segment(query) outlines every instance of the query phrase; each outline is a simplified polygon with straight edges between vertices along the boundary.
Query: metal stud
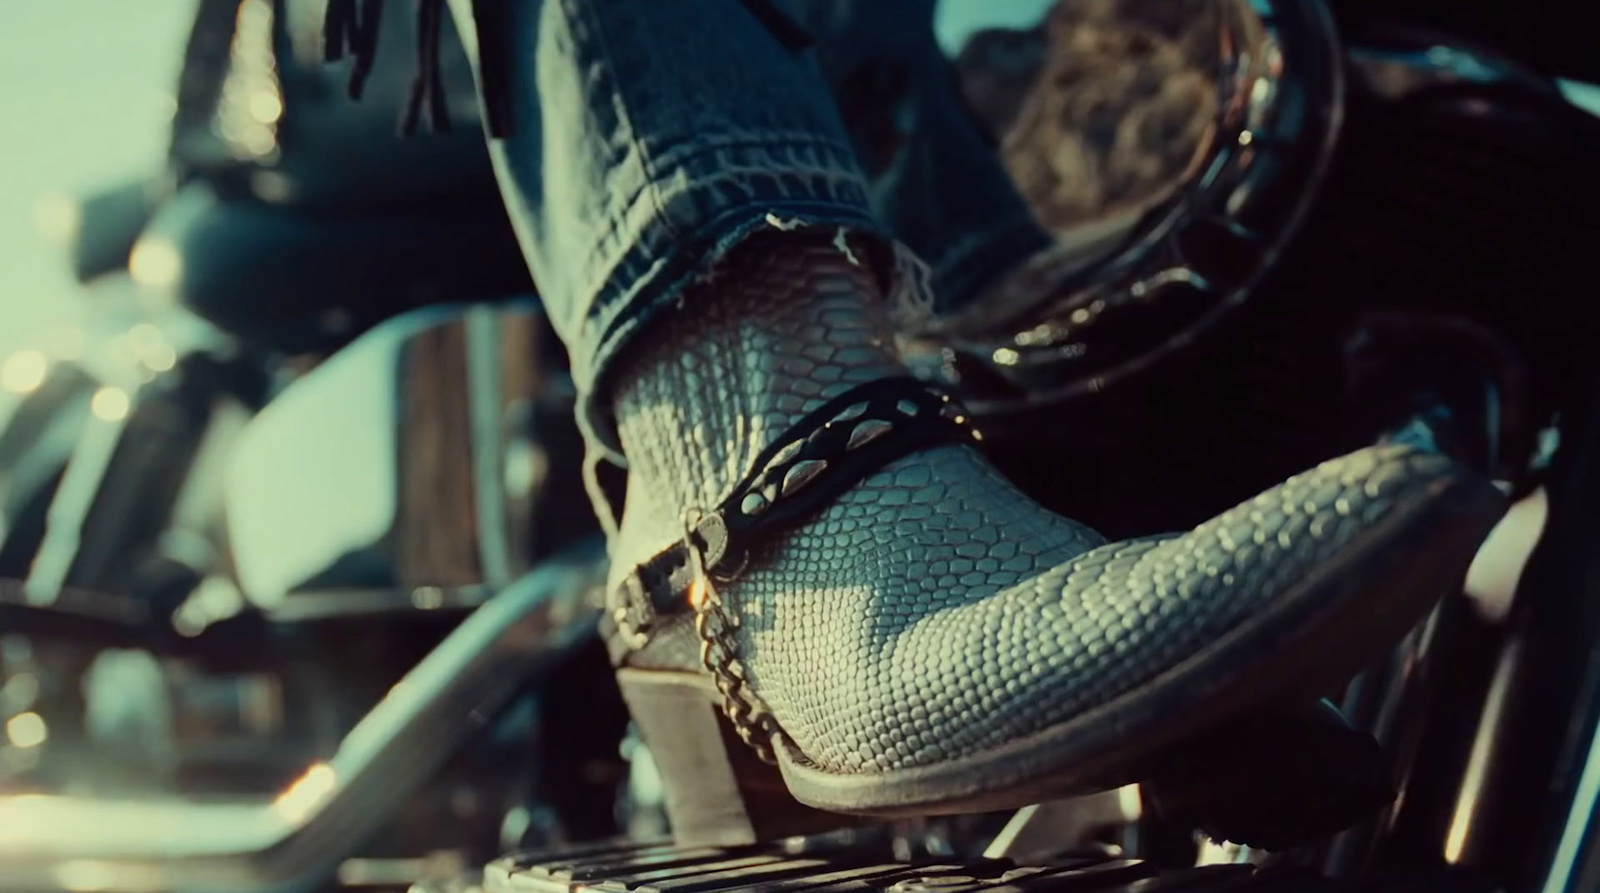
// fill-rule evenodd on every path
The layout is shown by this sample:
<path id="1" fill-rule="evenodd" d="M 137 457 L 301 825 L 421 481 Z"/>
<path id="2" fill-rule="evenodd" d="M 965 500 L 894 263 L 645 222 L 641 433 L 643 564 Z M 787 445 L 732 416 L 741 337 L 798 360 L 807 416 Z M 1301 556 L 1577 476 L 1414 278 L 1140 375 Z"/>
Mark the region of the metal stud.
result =
<path id="1" fill-rule="evenodd" d="M 782 448 L 770 461 L 767 467 L 771 468 L 785 464 L 796 457 L 805 446 L 806 440 L 797 440 Z"/>
<path id="2" fill-rule="evenodd" d="M 847 408 L 837 415 L 833 421 L 838 422 L 848 421 L 859 417 L 866 412 L 868 405 L 865 401 L 853 405 Z"/>
<path id="3" fill-rule="evenodd" d="M 887 421 L 875 419 L 869 419 L 858 424 L 852 432 L 847 444 L 847 449 L 855 449 L 880 437 L 889 432 L 893 429 L 893 424 Z"/>
<path id="4" fill-rule="evenodd" d="M 787 496 L 792 494 L 812 481 L 826 469 L 827 463 L 823 460 L 806 460 L 798 463 L 788 471 L 784 478 L 782 485 L 782 495 Z"/>
<path id="5" fill-rule="evenodd" d="M 769 504 L 768 500 L 759 492 L 749 492 L 742 500 L 740 506 L 741 512 L 747 516 L 754 516 L 765 510 Z"/>
<path id="6" fill-rule="evenodd" d="M 941 412 L 941 416 L 957 424 L 963 424 L 967 421 L 963 409 L 957 404 L 952 403 L 942 407 Z"/>

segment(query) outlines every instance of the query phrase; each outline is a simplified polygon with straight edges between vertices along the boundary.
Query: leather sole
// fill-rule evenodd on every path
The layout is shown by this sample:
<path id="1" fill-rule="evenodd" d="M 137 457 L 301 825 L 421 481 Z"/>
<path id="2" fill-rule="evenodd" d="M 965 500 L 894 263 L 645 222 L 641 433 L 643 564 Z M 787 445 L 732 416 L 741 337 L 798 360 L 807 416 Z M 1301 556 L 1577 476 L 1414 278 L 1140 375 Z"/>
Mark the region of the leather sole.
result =
<path id="1" fill-rule="evenodd" d="M 842 774 L 819 769 L 785 741 L 774 742 L 784 786 L 797 802 L 827 813 L 804 812 L 810 822 L 848 823 L 841 813 L 884 818 L 997 810 L 1108 789 L 1137 781 L 1158 764 L 1163 751 L 1252 708 L 1318 696 L 1384 654 L 1442 597 L 1457 591 L 1475 552 L 1505 511 L 1505 498 L 1484 480 L 1467 478 L 1440 481 L 1356 536 L 1338 558 L 1305 577 L 1268 608 L 1186 660 L 1116 698 L 1074 718 L 994 748 L 931 765 L 871 774 Z M 687 839 L 741 842 L 797 832 L 775 822 L 744 822 L 742 838 L 708 835 L 709 817 L 730 808 L 728 790 L 757 794 L 756 811 L 775 816 L 776 774 L 724 727 L 713 682 L 706 674 L 622 669 L 617 678 L 661 770 L 675 832 Z M 691 703 L 706 716 L 691 719 Z"/>

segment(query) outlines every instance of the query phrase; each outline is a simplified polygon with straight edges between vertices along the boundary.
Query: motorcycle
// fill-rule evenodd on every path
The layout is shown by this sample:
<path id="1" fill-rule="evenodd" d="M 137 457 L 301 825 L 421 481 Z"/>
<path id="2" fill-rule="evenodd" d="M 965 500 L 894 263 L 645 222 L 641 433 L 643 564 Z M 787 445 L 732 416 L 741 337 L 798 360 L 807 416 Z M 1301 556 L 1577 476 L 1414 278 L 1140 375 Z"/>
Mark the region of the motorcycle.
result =
<path id="1" fill-rule="evenodd" d="M 611 827 L 610 808 L 593 808 L 594 791 L 615 787 L 622 707 L 575 669 L 603 659 L 581 630 L 598 561 L 593 525 L 570 478 L 548 473 L 578 447 L 563 359 L 527 291 L 526 277 L 498 203 L 440 204 L 427 194 L 375 208 L 337 184 L 318 186 L 305 148 L 278 153 L 235 125 L 215 132 L 249 143 L 246 154 L 213 146 L 211 120 L 234 119 L 267 69 L 271 96 L 295 108 L 282 137 L 318 136 L 319 81 L 303 70 L 261 64 L 260 47 L 282 33 L 266 4 L 206 4 L 198 11 L 190 56 L 221 42 L 225 52 L 186 66 L 185 92 L 217 95 L 209 117 L 181 102 L 174 174 L 86 199 L 66 254 L 93 294 L 71 350 L 28 348 L 5 360 L 15 411 L 4 418 L 0 478 L 14 508 L 0 542 L 8 584 L 0 596 L 6 736 L 0 739 L 0 812 L 7 850 L 54 867 L 2 871 L 9 883 L 52 886 L 110 852 L 134 855 L 133 877 L 224 878 L 245 888 L 320 882 L 333 870 L 383 883 L 489 857 L 507 840 L 560 839 Z M 549 715 L 583 698 L 594 732 L 552 736 Z M 345 800 L 324 816 L 308 793 L 331 771 Z M 287 296 L 315 302 L 318 313 L 284 313 Z M 136 815 L 138 830 L 81 836 Z M 261 858 L 262 840 L 292 852 Z M 439 291 L 469 300 L 440 306 Z M 410 267 L 390 252 L 413 249 Z"/>
<path id="2" fill-rule="evenodd" d="M 1461 595 L 1445 600 L 1385 662 L 1316 704 L 1233 718 L 1200 740 L 1185 742 L 1136 787 L 1006 815 L 859 827 L 808 838 L 691 848 L 647 835 L 525 852 L 403 880 L 419 890 L 748 889 L 1582 890 L 1594 886 L 1593 812 L 1600 803 L 1599 706 L 1590 668 L 1600 617 L 1575 590 L 1591 577 L 1593 334 L 1571 298 L 1583 284 L 1596 122 L 1565 95 L 1572 90 L 1507 52 L 1471 45 L 1435 16 L 1431 32 L 1392 9 L 1318 3 L 1177 3 L 1159 10 L 1104 3 L 1055 6 L 1040 28 L 983 34 L 956 61 L 1020 188 L 1059 238 L 1027 274 L 1047 288 L 1021 288 L 905 335 L 917 365 L 962 393 L 999 465 L 1034 497 L 1117 538 L 1190 525 L 1291 472 L 1376 437 L 1426 442 L 1491 475 L 1521 504 L 1518 513 L 1545 516 L 1532 554 L 1497 587 L 1470 580 Z M 480 602 L 345 738 L 332 758 L 240 813 L 180 809 L 169 820 L 181 832 L 123 836 L 99 830 L 138 815 L 119 803 L 0 800 L 0 884 L 20 889 L 322 889 L 364 883 L 340 867 L 384 825 L 395 781 L 437 762 L 513 678 L 521 685 L 571 643 L 589 639 L 596 619 L 597 550 L 505 569 Z M 1167 121 L 1159 108 L 1099 143 L 1093 116 L 1136 115 L 1063 87 L 1103 64 L 1133 101 L 1189 105 L 1190 120 Z M 496 326 L 464 320 L 453 349 L 446 338 L 420 350 L 474 370 L 518 353 L 495 345 Z M 330 389 L 298 406 L 386 405 L 336 355 L 321 368 Z M 1072 166 L 1097 170 L 1146 143 L 1161 149 L 1118 185 L 1074 195 Z M 624 813 L 673 805 L 653 800 L 647 741 L 629 740 Z M 1169 67 L 1159 79 L 1062 52 L 1074 38 Z M 394 369 L 394 344 L 435 329 L 404 317 L 373 330 L 373 366 Z M 503 492 L 506 459 L 447 488 L 459 495 Z M 236 504 L 247 515 L 308 518 L 269 507 L 272 484 Z M 488 518 L 486 530 L 509 530 L 489 497 L 464 517 Z M 297 409 L 287 398 L 284 414 L 342 419 L 342 409 Z M 456 590 L 411 589 L 437 610 Z M 581 704 L 557 720 L 565 730 L 584 726 Z M 612 813 L 612 796 L 588 790 L 588 805 Z M 293 455 L 265 433 L 259 455 Z M 466 415 L 451 431 L 493 431 Z"/>

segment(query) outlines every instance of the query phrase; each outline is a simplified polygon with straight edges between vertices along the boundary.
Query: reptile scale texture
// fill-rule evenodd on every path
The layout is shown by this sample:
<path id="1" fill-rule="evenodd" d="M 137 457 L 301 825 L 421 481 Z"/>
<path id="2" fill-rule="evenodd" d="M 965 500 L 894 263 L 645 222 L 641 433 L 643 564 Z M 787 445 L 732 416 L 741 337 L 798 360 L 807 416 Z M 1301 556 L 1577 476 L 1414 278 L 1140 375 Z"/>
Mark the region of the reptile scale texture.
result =
<path id="1" fill-rule="evenodd" d="M 832 811 L 892 814 L 996 808 L 1119 782 L 1136 756 L 1237 710 L 1335 681 L 1390 645 L 1461 579 L 1474 551 L 1505 507 L 1495 488 L 1441 456 L 1396 444 L 1372 447 L 1320 465 L 1184 534 L 1107 544 L 1088 528 L 1043 510 L 1009 484 L 970 446 L 945 444 L 895 459 L 788 528 L 762 531 L 743 574 L 716 591 L 732 621 L 736 677 L 780 730 L 777 749 L 787 788 L 803 802 Z M 864 382 L 900 375 L 886 321 L 863 296 L 875 288 L 868 271 L 821 247 L 788 255 L 747 251 L 732 259 L 716 299 L 661 323 L 647 355 L 619 385 L 618 418 L 632 473 L 612 585 L 682 532 L 684 509 L 716 507 L 768 446 L 815 408 Z M 703 678 L 705 652 L 686 616 L 665 619 L 623 663 L 623 684 L 636 707 L 647 680 Z"/>

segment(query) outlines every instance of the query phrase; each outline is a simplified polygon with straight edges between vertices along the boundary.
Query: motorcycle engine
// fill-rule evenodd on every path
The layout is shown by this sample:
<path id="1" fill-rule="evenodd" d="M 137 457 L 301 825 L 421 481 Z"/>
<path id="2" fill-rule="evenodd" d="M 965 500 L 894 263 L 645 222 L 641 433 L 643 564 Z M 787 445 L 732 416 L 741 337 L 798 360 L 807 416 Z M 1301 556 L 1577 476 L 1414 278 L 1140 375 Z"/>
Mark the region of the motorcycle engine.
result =
<path id="1" fill-rule="evenodd" d="M 1436 401 L 1478 436 L 1465 457 L 1505 480 L 1525 471 L 1567 365 L 1595 335 L 1578 298 L 1595 176 L 1585 149 L 1600 122 L 1568 101 L 1558 83 L 1444 35 L 1385 27 L 1380 20 L 1348 16 L 1337 24 L 1322 4 L 1220 2 L 1166 37 L 1146 10 L 1113 23 L 1187 52 L 1189 69 L 1214 73 L 1217 103 L 1199 107 L 1182 163 L 1158 169 L 1173 177 L 1134 206 L 1083 206 L 1072 224 L 1057 226 L 1057 256 L 1090 242 L 1084 230 L 1101 232 L 1099 254 L 1070 266 L 1035 263 L 1035 281 L 942 320 L 913 340 L 928 375 L 956 384 L 979 420 L 999 464 L 1030 493 L 1116 538 L 1188 527 L 1306 467 L 1369 442 Z M 1044 192 L 1013 172 L 1041 221 L 1064 220 L 1059 192 Z M 1090 90 L 1051 74 L 1049 44 L 1029 90 Z M 1014 155 L 1016 140 L 1049 138 L 1036 127 L 1001 142 Z M 1057 102 L 1067 116 L 1087 99 L 1068 95 Z"/>

